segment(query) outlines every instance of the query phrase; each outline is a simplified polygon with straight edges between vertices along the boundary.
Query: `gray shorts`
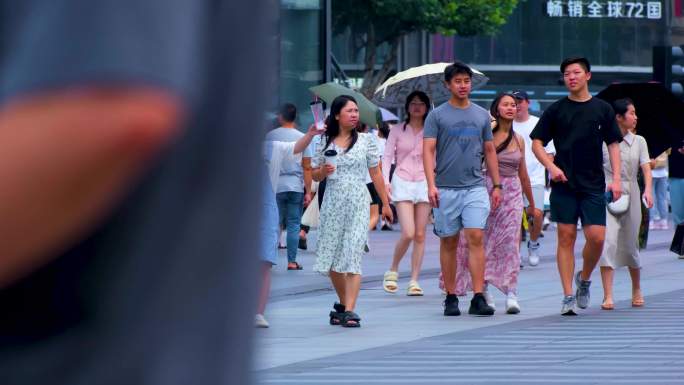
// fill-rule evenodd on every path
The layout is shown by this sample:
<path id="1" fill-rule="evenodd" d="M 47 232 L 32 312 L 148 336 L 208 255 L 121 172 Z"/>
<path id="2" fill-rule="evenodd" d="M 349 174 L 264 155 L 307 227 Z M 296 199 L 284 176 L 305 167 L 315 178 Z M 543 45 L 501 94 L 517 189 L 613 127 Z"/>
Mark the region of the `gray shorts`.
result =
<path id="1" fill-rule="evenodd" d="M 434 234 L 441 238 L 450 237 L 457 234 L 461 229 L 466 228 L 485 229 L 487 220 L 490 210 L 490 201 L 488 193 L 484 186 L 460 190 L 445 188 L 439 188 L 439 208 L 433 208 L 434 222 Z"/>

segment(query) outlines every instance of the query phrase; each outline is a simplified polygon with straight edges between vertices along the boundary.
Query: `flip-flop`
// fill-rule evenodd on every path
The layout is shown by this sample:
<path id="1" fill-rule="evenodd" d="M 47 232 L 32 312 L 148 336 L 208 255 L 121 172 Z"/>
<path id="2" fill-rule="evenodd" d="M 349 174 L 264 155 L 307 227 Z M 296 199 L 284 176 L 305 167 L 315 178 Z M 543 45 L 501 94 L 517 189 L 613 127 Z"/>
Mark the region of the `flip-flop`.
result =
<path id="1" fill-rule="evenodd" d="M 399 277 L 398 272 L 386 271 L 383 278 L 383 288 L 386 292 L 391 293 L 396 293 L 398 289 L 398 285 L 397 282 Z"/>
<path id="2" fill-rule="evenodd" d="M 288 270 L 301 270 L 303 269 L 302 265 L 301 265 L 297 262 L 291 262 L 293 263 L 288 263 L 287 271 Z M 294 266 L 291 266 L 291 264 L 294 264 Z"/>
<path id="3" fill-rule="evenodd" d="M 643 307 L 645 304 L 643 297 L 632 298 L 632 307 Z"/>
<path id="4" fill-rule="evenodd" d="M 601 309 L 604 310 L 614 310 L 614 303 L 605 303 L 605 302 L 601 304 Z"/>

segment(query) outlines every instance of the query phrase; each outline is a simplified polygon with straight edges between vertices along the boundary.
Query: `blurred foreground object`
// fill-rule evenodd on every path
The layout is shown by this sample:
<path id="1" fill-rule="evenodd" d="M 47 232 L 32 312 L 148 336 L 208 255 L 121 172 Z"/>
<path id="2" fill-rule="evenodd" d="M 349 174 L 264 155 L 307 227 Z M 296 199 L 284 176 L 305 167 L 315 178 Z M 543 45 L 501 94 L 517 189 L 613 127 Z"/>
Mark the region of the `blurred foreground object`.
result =
<path id="1" fill-rule="evenodd" d="M 251 340 L 258 260 L 244 257 L 258 248 L 259 184 L 260 122 L 268 93 L 266 69 L 271 67 L 267 23 L 276 10 L 269 1 L 232 2 L 216 0 L 120 0 L 22 1 L 0 0 L 0 269 L 0 382 L 4 385 L 27 384 L 250 384 Z"/>

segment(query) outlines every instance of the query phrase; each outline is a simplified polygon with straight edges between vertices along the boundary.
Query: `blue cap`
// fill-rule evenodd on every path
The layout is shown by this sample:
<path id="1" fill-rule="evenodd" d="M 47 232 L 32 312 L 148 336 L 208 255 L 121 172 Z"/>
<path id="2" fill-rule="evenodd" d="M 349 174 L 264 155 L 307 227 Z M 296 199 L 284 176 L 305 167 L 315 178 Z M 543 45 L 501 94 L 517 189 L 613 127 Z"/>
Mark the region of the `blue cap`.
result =
<path id="1" fill-rule="evenodd" d="M 522 100 L 529 100 L 529 96 L 528 95 L 525 91 L 521 90 L 516 90 L 511 93 L 512 94 L 514 98 Z"/>

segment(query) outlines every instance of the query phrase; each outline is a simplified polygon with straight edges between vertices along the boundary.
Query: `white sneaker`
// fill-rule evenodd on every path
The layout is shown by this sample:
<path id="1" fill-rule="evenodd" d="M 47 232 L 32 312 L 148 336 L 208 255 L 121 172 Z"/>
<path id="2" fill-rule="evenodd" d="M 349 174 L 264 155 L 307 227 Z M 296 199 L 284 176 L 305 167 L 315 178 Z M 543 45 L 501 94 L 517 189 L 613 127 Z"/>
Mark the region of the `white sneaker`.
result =
<path id="1" fill-rule="evenodd" d="M 269 326 L 270 326 L 268 322 L 265 318 L 263 314 L 257 314 L 255 317 L 255 327 L 260 328 L 269 328 Z"/>
<path id="2" fill-rule="evenodd" d="M 528 262 L 530 266 L 537 266 L 539 262 L 540 259 L 538 250 L 540 246 L 539 242 L 536 242 L 536 245 L 531 243 L 531 241 L 528 241 L 527 245 L 528 253 Z"/>
<path id="3" fill-rule="evenodd" d="M 495 301 L 493 296 L 488 290 L 484 290 L 483 293 L 486 302 L 488 306 L 493 307 L 491 308 L 495 309 Z"/>
<path id="4" fill-rule="evenodd" d="M 506 313 L 509 314 L 516 314 L 520 313 L 520 307 L 518 302 L 517 297 L 514 293 L 509 293 L 506 300 Z"/>
<path id="5" fill-rule="evenodd" d="M 667 219 L 662 219 L 660 222 L 660 229 L 663 230 L 669 230 L 669 224 Z"/>

